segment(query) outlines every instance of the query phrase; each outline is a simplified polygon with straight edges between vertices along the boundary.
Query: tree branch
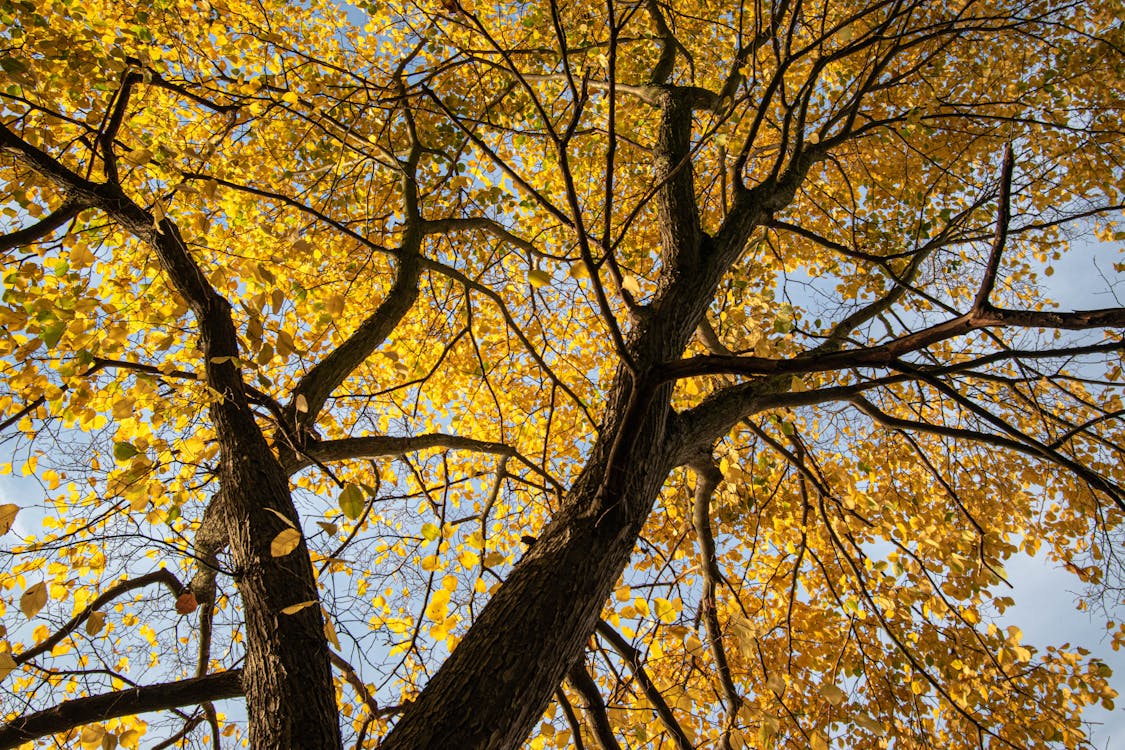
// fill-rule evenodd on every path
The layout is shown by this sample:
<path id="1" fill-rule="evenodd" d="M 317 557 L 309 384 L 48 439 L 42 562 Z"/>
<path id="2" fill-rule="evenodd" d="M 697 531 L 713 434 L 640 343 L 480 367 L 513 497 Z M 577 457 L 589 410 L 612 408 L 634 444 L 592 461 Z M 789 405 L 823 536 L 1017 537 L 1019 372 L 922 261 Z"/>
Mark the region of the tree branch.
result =
<path id="1" fill-rule="evenodd" d="M 49 709 L 18 718 L 0 727 L 0 750 L 8 750 L 47 735 L 64 733 L 85 724 L 109 719 L 235 697 L 243 695 L 241 680 L 242 671 L 236 669 L 196 678 L 128 689 L 65 701 Z"/>
<path id="2" fill-rule="evenodd" d="M 155 583 L 160 583 L 166 586 L 174 596 L 178 596 L 187 590 L 181 581 L 167 569 L 160 569 L 138 577 L 117 582 L 84 607 L 82 611 L 75 615 L 63 626 L 40 643 L 13 657 L 16 663 L 21 664 L 41 654 L 50 652 L 58 644 L 89 618 L 92 613 L 102 606 L 125 593 Z"/>
<path id="3" fill-rule="evenodd" d="M 0 253 L 31 244 L 47 236 L 76 217 L 83 211 L 90 207 L 87 203 L 68 198 L 54 211 L 47 216 L 27 227 L 0 236 Z"/>
<path id="4" fill-rule="evenodd" d="M 674 714 L 646 671 L 642 662 L 640 652 L 627 641 L 604 620 L 599 620 L 596 629 L 597 634 L 606 640 L 626 663 L 637 680 L 643 694 L 656 712 L 664 726 L 671 736 L 677 750 L 694 750 L 693 744 L 675 718 Z"/>
<path id="5" fill-rule="evenodd" d="M 620 750 L 620 745 L 614 735 L 606 710 L 606 705 L 597 685 L 587 670 L 585 663 L 579 660 L 568 673 L 567 678 L 571 685 L 582 697 L 586 702 L 586 711 L 593 724 L 595 738 L 601 750 Z"/>

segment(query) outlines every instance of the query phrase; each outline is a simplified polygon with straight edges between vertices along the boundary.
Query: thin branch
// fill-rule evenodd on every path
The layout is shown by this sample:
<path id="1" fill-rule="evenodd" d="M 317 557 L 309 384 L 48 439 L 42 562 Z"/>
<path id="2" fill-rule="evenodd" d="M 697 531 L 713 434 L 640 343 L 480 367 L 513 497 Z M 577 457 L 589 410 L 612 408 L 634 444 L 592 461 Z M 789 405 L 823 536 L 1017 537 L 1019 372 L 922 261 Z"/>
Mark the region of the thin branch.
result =
<path id="1" fill-rule="evenodd" d="M 734 683 L 728 659 L 723 644 L 721 625 L 719 621 L 715 593 L 718 581 L 723 579 L 716 561 L 716 552 L 710 517 L 710 506 L 714 492 L 723 479 L 722 473 L 709 452 L 703 453 L 689 464 L 698 477 L 693 500 L 693 521 L 700 550 L 700 566 L 703 592 L 700 606 L 711 652 L 714 660 L 727 709 L 727 717 L 719 746 L 725 750 L 730 749 L 730 732 L 737 719 L 737 714 L 742 702 Z"/>
<path id="2" fill-rule="evenodd" d="M 601 750 L 620 750 L 620 745 L 615 737 L 607 714 L 605 701 L 602 697 L 597 685 L 587 670 L 584 662 L 580 660 L 571 669 L 568 673 L 567 678 L 571 685 L 582 697 L 586 702 L 586 711 L 593 725 L 595 738 Z"/>
<path id="3" fill-rule="evenodd" d="M 67 199 L 54 211 L 47 216 L 27 227 L 0 236 L 0 253 L 4 253 L 10 250 L 32 244 L 51 234 L 57 229 L 75 218 L 83 211 L 90 207 L 87 203 L 72 199 Z"/>
<path id="4" fill-rule="evenodd" d="M 1005 146 L 1002 167 L 1000 192 L 997 213 L 995 234 L 985 272 L 973 304 L 973 308 L 982 310 L 990 307 L 989 298 L 995 285 L 1003 251 L 1006 243 L 1011 215 L 1011 186 L 1014 167 L 1014 160 L 1012 147 L 1010 143 Z"/>

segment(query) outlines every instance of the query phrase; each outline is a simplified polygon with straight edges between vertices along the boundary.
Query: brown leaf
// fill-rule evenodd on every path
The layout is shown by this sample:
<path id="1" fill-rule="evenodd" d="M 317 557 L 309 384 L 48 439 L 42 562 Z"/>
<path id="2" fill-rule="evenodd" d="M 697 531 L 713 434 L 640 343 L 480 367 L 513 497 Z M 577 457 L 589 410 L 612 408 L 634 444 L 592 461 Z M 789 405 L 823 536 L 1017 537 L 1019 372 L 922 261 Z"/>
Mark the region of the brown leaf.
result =
<path id="1" fill-rule="evenodd" d="M 20 609 L 25 615 L 29 619 L 35 616 L 46 604 L 48 595 L 45 582 L 40 582 L 27 589 L 21 597 L 20 602 Z"/>
<path id="2" fill-rule="evenodd" d="M 187 615 L 194 611 L 198 608 L 198 602 L 193 592 L 189 591 L 180 595 L 177 599 L 175 605 L 175 610 L 181 615 Z"/>

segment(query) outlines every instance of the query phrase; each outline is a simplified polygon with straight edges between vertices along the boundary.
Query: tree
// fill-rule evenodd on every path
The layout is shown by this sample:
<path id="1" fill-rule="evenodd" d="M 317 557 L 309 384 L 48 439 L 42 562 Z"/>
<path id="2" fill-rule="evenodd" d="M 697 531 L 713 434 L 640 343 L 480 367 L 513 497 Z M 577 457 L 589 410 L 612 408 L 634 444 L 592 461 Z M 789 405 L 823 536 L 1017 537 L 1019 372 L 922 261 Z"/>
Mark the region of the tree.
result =
<path id="1" fill-rule="evenodd" d="M 1057 311 L 1036 282 L 1089 235 L 1120 242 L 1125 38 L 1116 3 L 1047 0 L 700 3 L 691 2 L 346 4 L 171 0 L 151 4 L 51 3 L 4 2 L 0 148 L 5 220 L 1 407 L 8 448 L 43 485 L 47 501 L 0 506 L 6 548 L 3 747 L 43 738 L 94 747 L 221 743 L 244 730 L 214 702 L 243 695 L 251 748 L 310 748 L 719 747 L 1082 747 L 1082 708 L 1114 699 L 1107 667 L 1076 646 L 1037 648 L 995 621 L 1008 605 L 1003 561 L 1038 549 L 1095 588 L 1117 574 L 1123 513 L 1122 307 Z"/>

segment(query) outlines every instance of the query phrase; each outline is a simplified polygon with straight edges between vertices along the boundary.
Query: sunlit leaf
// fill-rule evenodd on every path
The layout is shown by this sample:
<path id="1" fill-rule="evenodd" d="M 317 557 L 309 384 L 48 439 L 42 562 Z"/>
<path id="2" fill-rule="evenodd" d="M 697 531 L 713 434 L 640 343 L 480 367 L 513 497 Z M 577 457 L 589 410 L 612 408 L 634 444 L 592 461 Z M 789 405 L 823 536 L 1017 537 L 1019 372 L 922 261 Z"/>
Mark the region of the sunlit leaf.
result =
<path id="1" fill-rule="evenodd" d="M 339 497 L 339 505 L 341 510 L 347 518 L 354 521 L 359 519 L 363 512 L 365 505 L 364 497 L 362 489 L 358 485 L 352 484 L 347 484 L 342 491 Z"/>

